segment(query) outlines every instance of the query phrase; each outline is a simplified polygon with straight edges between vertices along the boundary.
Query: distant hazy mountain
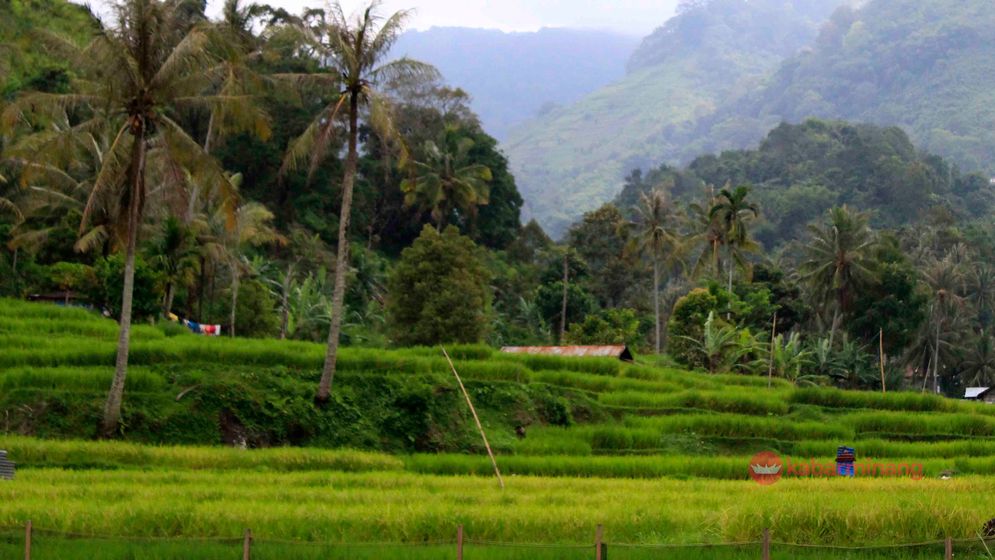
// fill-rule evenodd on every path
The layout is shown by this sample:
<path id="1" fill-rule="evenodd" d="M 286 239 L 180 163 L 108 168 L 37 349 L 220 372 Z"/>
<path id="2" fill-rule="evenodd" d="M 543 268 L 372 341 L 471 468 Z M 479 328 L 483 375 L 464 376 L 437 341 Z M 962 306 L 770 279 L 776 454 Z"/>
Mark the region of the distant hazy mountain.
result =
<path id="1" fill-rule="evenodd" d="M 555 236 L 579 215 L 611 199 L 620 190 L 625 173 L 635 168 L 647 168 L 683 155 L 690 132 L 696 130 L 698 122 L 747 93 L 756 91 L 783 61 L 814 41 L 821 25 L 840 2 L 832 0 L 705 0 L 687 4 L 679 14 L 644 40 L 628 62 L 628 74 L 619 81 L 602 88 L 570 106 L 554 110 L 513 130 L 504 144 L 526 203 L 526 210 Z M 730 145 L 743 145 L 756 139 L 751 129 L 745 138 L 726 137 Z"/>
<path id="2" fill-rule="evenodd" d="M 462 28 L 433 28 L 426 31 L 411 31 L 402 36 L 393 52 L 398 55 L 405 54 L 436 66 L 450 85 L 461 87 L 473 96 L 473 108 L 479 115 L 487 132 L 503 141 L 511 127 L 556 106 L 568 104 L 624 75 L 626 62 L 639 43 L 639 38 L 605 31 L 558 29 L 545 29 L 529 33 L 509 33 L 493 30 Z"/>

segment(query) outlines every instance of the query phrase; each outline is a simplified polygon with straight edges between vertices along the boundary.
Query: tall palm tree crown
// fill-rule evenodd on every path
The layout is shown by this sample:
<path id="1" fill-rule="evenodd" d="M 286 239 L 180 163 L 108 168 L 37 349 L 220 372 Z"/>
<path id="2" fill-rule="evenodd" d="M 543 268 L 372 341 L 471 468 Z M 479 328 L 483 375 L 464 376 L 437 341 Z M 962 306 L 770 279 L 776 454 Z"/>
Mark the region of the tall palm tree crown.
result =
<path id="1" fill-rule="evenodd" d="M 306 41 L 324 63 L 323 71 L 316 75 L 300 76 L 301 80 L 320 83 L 337 91 L 331 102 L 321 110 L 304 132 L 290 144 L 284 163 L 284 170 L 292 170 L 305 161 L 309 161 L 309 176 L 313 176 L 316 169 L 332 150 L 344 115 L 348 146 L 341 186 L 341 201 L 331 321 L 325 362 L 316 398 L 317 403 L 328 402 L 335 373 L 341 332 L 347 268 L 349 264 L 349 228 L 354 186 L 358 163 L 359 123 L 361 115 L 384 142 L 400 140 L 392 120 L 391 101 L 378 88 L 394 80 L 405 79 L 434 79 L 439 75 L 433 67 L 406 58 L 385 62 L 391 48 L 401 33 L 410 12 L 400 11 L 385 19 L 376 14 L 382 2 L 374 0 L 361 14 L 352 19 L 346 17 L 339 2 L 334 3 L 327 14 L 301 29 Z M 402 163 L 406 156 L 402 147 Z"/>
<path id="2" fill-rule="evenodd" d="M 869 215 L 851 210 L 845 206 L 830 209 L 827 223 L 822 226 L 808 226 L 812 238 L 806 247 L 806 258 L 801 267 L 802 274 L 820 299 L 827 305 L 834 304 L 834 314 L 830 338 L 832 342 L 840 317 L 847 311 L 859 286 L 873 278 L 874 260 L 873 251 L 877 240 L 869 226 Z"/>
<path id="3" fill-rule="evenodd" d="M 410 161 L 409 166 L 411 176 L 401 182 L 401 188 L 405 195 L 405 205 L 410 206 L 417 204 L 429 210 L 439 232 L 454 210 L 473 215 L 478 206 L 489 204 L 489 183 L 492 179 L 492 172 L 486 165 L 470 163 L 469 154 L 475 143 L 471 138 L 460 136 L 458 129 L 448 125 L 439 142 L 427 141 L 423 149 L 425 161 Z"/>
<path id="4" fill-rule="evenodd" d="M 709 217 L 716 222 L 722 235 L 721 243 L 725 245 L 727 253 L 728 281 L 728 290 L 732 292 L 732 283 L 734 262 L 742 268 L 747 267 L 743 252 L 755 252 L 760 247 L 749 237 L 749 224 L 752 219 L 759 216 L 759 207 L 747 199 L 750 192 L 750 187 L 746 185 L 741 185 L 733 189 L 725 188 L 721 190 L 719 195 L 709 211 Z"/>

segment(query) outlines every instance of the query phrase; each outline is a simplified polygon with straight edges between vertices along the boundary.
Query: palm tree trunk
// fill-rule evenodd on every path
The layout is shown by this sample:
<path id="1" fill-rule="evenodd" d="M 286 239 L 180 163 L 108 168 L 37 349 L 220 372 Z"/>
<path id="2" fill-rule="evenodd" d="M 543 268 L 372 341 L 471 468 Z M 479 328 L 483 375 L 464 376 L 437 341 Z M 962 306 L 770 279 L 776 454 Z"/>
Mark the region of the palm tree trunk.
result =
<path id="1" fill-rule="evenodd" d="M 659 260 L 654 256 L 653 266 L 654 282 L 654 299 L 655 321 L 655 351 L 658 356 L 661 351 L 661 321 L 659 295 Z"/>
<path id="2" fill-rule="evenodd" d="M 198 307 L 197 312 L 198 320 L 203 317 L 203 307 L 205 296 L 205 290 L 207 279 L 207 273 L 206 269 L 207 265 L 205 256 L 201 255 L 200 258 L 200 280 L 198 284 L 198 302 L 197 300 Z"/>
<path id="3" fill-rule="evenodd" d="M 215 117 L 215 110 L 212 109 L 209 121 L 208 127 L 204 144 L 204 153 L 210 154 L 212 136 L 214 127 Z"/>
<path id="4" fill-rule="evenodd" d="M 731 296 L 733 289 L 733 274 L 734 266 L 733 261 L 732 248 L 731 243 L 727 249 L 727 255 L 728 277 L 728 291 Z"/>
<path id="5" fill-rule="evenodd" d="M 830 333 L 829 343 L 830 349 L 834 348 L 835 335 L 839 325 L 840 319 L 840 311 L 838 306 L 834 311 L 834 315 L 832 321 Z"/>
<path id="6" fill-rule="evenodd" d="M 568 284 L 569 278 L 568 255 L 566 252 L 564 255 L 562 281 L 563 285 L 560 322 L 559 337 L 560 345 L 565 342 L 567 308 L 568 302 Z"/>
<path id="7" fill-rule="evenodd" d="M 938 373 L 940 358 L 940 333 L 941 321 L 937 320 L 936 327 L 934 352 L 935 356 L 933 363 L 934 393 L 939 393 Z"/>
<path id="8" fill-rule="evenodd" d="M 166 294 L 164 306 L 164 313 L 167 317 L 171 312 L 172 305 L 174 299 L 175 287 L 173 282 L 168 282 L 166 289 Z"/>
<path id="9" fill-rule="evenodd" d="M 281 303 L 281 315 L 280 340 L 285 340 L 286 338 L 289 325 L 289 293 L 293 277 L 294 265 L 289 264 L 282 288 Z"/>
<path id="10" fill-rule="evenodd" d="M 333 305 L 326 357 L 316 399 L 319 404 L 326 403 L 329 399 L 336 368 L 343 313 L 346 277 L 349 260 L 348 232 L 353 194 L 353 190 L 358 161 L 358 94 L 352 92 L 350 100 L 348 152 L 342 184 L 342 200 L 340 215 L 334 288 L 333 293 Z"/>
<path id="11" fill-rule="evenodd" d="M 123 287 L 119 337 L 116 356 L 115 373 L 105 405 L 102 424 L 101 435 L 108 438 L 113 436 L 119 426 L 130 348 L 130 337 L 137 237 L 140 225 L 141 199 L 144 187 L 145 153 L 144 127 L 140 127 L 135 136 L 132 158 L 132 184 L 129 205 L 126 254 Z"/>
<path id="12" fill-rule="evenodd" d="M 233 265 L 232 280 L 232 289 L 230 319 L 230 337 L 234 338 L 236 330 L 236 317 L 237 305 L 239 290 L 239 274 L 236 268 Z"/>

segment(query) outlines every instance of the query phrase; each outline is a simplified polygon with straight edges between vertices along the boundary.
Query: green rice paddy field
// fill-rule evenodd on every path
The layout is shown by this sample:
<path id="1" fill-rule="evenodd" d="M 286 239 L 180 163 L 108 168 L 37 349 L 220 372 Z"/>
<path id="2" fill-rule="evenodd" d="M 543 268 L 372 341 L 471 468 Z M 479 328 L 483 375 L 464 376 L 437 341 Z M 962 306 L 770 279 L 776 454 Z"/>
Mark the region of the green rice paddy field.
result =
<path id="1" fill-rule="evenodd" d="M 86 311 L 0 300 L 0 445 L 19 466 L 15 481 L 0 482 L 0 558 L 23 557 L 24 522 L 34 523 L 33 558 L 239 558 L 245 528 L 253 531 L 252 558 L 455 558 L 456 526 L 464 525 L 468 560 L 594 558 L 594 527 L 603 523 L 610 558 L 759 558 L 762 530 L 772 530 L 772 558 L 942 558 L 944 537 L 954 537 L 956 558 L 990 558 L 978 533 L 995 514 L 995 408 L 912 393 L 879 394 L 796 388 L 780 380 L 730 375 L 712 376 L 641 363 L 629 365 L 610 360 L 510 356 L 479 346 L 451 348 L 496 450 L 507 488 L 500 490 L 443 358 L 432 348 L 392 350 L 345 349 L 330 411 L 315 410 L 309 399 L 320 369 L 323 347 L 304 343 L 200 338 L 146 325 L 135 333 L 121 441 L 93 442 L 103 394 L 111 380 L 116 324 Z M 788 477 L 769 487 L 750 480 L 747 466 L 754 453 L 768 449 L 797 460 L 831 462 L 837 445 L 854 445 L 862 463 L 922 464 L 923 478 L 866 476 L 855 479 Z M 251 450 L 228 446 L 233 430 Z M 515 425 L 528 425 L 527 438 L 515 438 Z M 731 547 L 687 546 L 742 543 Z"/>

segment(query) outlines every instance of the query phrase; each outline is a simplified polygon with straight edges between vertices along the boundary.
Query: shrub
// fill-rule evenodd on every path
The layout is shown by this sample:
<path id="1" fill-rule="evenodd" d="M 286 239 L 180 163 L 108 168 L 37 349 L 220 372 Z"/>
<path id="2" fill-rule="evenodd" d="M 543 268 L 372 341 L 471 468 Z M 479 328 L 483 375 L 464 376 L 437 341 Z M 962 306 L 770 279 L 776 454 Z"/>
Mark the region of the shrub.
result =
<path id="1" fill-rule="evenodd" d="M 387 309 L 390 328 L 394 342 L 400 345 L 432 345 L 445 342 L 478 343 L 484 340 L 491 312 L 491 293 L 488 287 L 489 275 L 477 247 L 469 238 L 461 236 L 455 227 L 449 227 L 441 234 L 427 224 L 412 246 L 403 251 L 402 256 L 391 277 Z"/>

